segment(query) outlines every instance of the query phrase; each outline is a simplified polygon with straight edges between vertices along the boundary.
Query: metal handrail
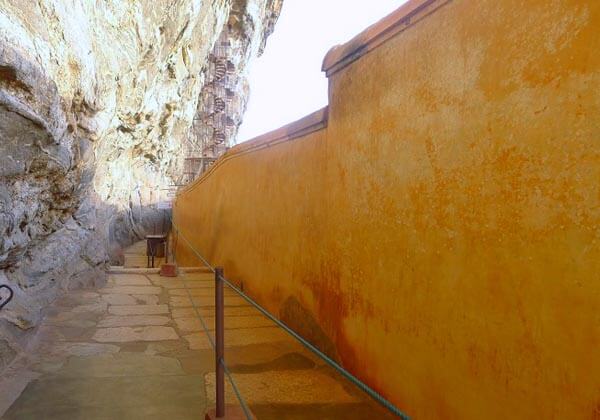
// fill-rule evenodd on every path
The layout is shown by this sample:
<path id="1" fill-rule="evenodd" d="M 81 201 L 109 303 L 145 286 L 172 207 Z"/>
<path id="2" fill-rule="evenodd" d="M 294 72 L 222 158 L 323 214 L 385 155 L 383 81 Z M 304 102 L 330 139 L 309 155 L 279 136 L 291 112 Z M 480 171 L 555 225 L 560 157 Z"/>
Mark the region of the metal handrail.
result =
<path id="1" fill-rule="evenodd" d="M 225 276 L 221 276 L 222 281 L 232 290 L 261 312 L 264 315 L 279 326 L 308 349 L 314 353 L 356 386 L 391 412 L 404 420 L 410 420 L 409 416 L 403 412 L 381 395 L 348 371 L 301 336 L 269 312 L 225 278 Z M 172 225 L 177 233 L 181 236 L 193 253 L 214 273 L 219 273 L 210 264 L 194 247 L 187 238 L 183 235 L 178 227 L 169 215 Z M 249 416 L 245 406 L 242 404 L 245 414 Z M 223 361 L 226 372 L 231 380 L 232 380 L 225 365 Z M 210 341 L 214 349 L 214 342 Z M 234 392 L 238 393 L 238 390 L 234 388 Z M 238 394 L 238 399 L 242 400 L 240 395 Z M 206 327 L 205 330 L 208 334 Z"/>
<path id="2" fill-rule="evenodd" d="M 6 285 L 0 285 L 0 289 L 7 289 L 9 292 L 9 296 L 3 301 L 1 300 L 1 296 L 0 299 L 0 310 L 6 306 L 12 299 L 14 295 L 14 291 L 13 290 L 10 286 Z"/>

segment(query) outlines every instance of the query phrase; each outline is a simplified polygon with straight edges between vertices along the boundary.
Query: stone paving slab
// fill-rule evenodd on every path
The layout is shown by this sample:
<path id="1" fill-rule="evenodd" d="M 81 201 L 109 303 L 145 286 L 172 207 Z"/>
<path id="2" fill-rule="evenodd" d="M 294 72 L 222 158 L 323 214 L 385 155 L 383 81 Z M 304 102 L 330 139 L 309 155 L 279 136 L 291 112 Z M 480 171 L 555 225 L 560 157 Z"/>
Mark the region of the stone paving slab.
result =
<path id="1" fill-rule="evenodd" d="M 153 315 L 131 315 L 129 316 L 108 316 L 102 319 L 98 324 L 98 328 L 116 327 L 139 326 L 160 326 L 169 324 L 171 322 L 171 318 L 167 316 Z"/>
<path id="2" fill-rule="evenodd" d="M 166 289 L 183 289 L 187 287 L 189 289 L 203 288 L 214 289 L 214 279 L 212 282 L 202 281 L 185 281 L 180 278 L 167 278 L 156 275 L 149 274 L 148 277 L 150 278 L 152 283 L 156 286 L 164 287 Z"/>
<path id="3" fill-rule="evenodd" d="M 61 371 L 51 376 L 75 378 L 83 377 L 87 378 L 96 377 L 124 377 L 166 375 L 180 375 L 184 373 L 179 363 L 176 359 L 157 355 L 148 355 L 143 353 L 130 352 L 107 354 L 98 356 L 80 357 L 70 357 Z"/>
<path id="4" fill-rule="evenodd" d="M 212 350 L 212 347 L 208 338 L 204 332 L 198 332 L 184 336 L 184 339 L 186 339 L 190 350 Z M 214 335 L 213 338 L 214 341 Z"/>
<path id="5" fill-rule="evenodd" d="M 214 298 L 215 293 L 213 288 L 207 288 L 185 289 L 178 289 L 172 288 L 174 289 L 169 289 L 169 296 L 188 296 L 188 292 L 193 297 L 203 296 L 204 297 L 209 296 Z M 235 292 L 228 288 L 224 288 L 224 297 L 233 296 L 239 296 Z"/>
<path id="6" fill-rule="evenodd" d="M 112 354 L 117 353 L 121 350 L 118 346 L 109 344 L 91 343 L 84 342 L 80 343 L 61 343 L 52 349 L 54 352 L 71 355 L 72 356 L 95 356 L 105 354 Z"/>
<path id="7" fill-rule="evenodd" d="M 109 274 L 108 285 L 123 286 L 150 286 L 152 285 L 149 279 L 145 275 L 139 274 L 119 274 L 117 275 L 113 274 Z"/>
<path id="8" fill-rule="evenodd" d="M 137 304 L 154 305 L 158 304 L 159 302 L 159 297 L 156 295 L 139 295 L 135 294 L 131 296 L 136 300 Z"/>
<path id="9" fill-rule="evenodd" d="M 185 281 L 188 282 L 200 281 L 213 282 L 214 285 L 215 274 L 211 272 L 192 272 L 190 273 L 186 273 L 185 276 Z"/>
<path id="10" fill-rule="evenodd" d="M 105 302 L 99 302 L 95 303 L 76 306 L 71 309 L 72 312 L 79 313 L 102 313 L 106 311 L 107 307 L 107 303 Z"/>
<path id="11" fill-rule="evenodd" d="M 252 315 L 248 316 L 225 317 L 225 330 L 243 328 L 266 327 L 272 327 L 275 325 L 272 321 L 261 315 Z M 178 329 L 183 332 L 202 331 L 202 326 L 200 320 L 196 317 L 185 317 L 183 318 L 176 318 L 175 321 Z M 205 317 L 203 318 L 207 328 L 211 331 L 213 331 L 215 327 L 215 317 Z"/>
<path id="12" fill-rule="evenodd" d="M 284 370 L 263 372 L 259 374 L 233 374 L 233 378 L 240 390 L 247 404 L 320 404 L 324 403 L 335 404 L 354 403 L 360 401 L 356 396 L 349 393 L 339 381 L 327 374 L 315 369 L 305 370 Z M 214 404 L 215 391 L 214 386 L 215 376 L 213 372 L 206 374 L 207 397 L 210 405 Z M 226 380 L 226 403 L 237 404 L 237 399 L 230 382 Z"/>
<path id="13" fill-rule="evenodd" d="M 242 316 L 248 316 L 257 315 L 258 312 L 255 308 L 248 305 L 249 306 L 225 306 L 224 311 L 225 317 Z M 195 308 L 191 307 L 172 308 L 172 318 L 192 317 L 196 316 Z M 197 308 L 199 314 L 203 317 L 214 317 L 215 313 L 215 309 L 213 305 L 210 307 Z"/>
<path id="14" fill-rule="evenodd" d="M 251 409 L 254 416 L 258 419 L 279 419 L 294 420 L 317 419 L 367 420 L 398 420 L 399 418 L 381 406 L 373 402 L 368 402 L 363 401 L 355 403 L 332 403 L 282 404 L 278 403 L 258 404 L 252 404 Z"/>
<path id="15" fill-rule="evenodd" d="M 149 342 L 146 347 L 144 351 L 145 354 L 154 355 L 159 355 L 172 357 L 182 355 L 189 355 L 191 351 L 188 348 L 186 340 L 180 340 L 178 341 L 169 341 Z M 193 354 L 199 354 L 199 352 L 193 352 Z"/>
<path id="16" fill-rule="evenodd" d="M 100 296 L 98 292 L 94 292 L 87 290 L 78 290 L 70 292 L 68 296 L 78 299 L 95 299 L 99 297 Z"/>
<path id="17" fill-rule="evenodd" d="M 103 314 L 95 313 L 85 313 L 79 312 L 66 311 L 47 316 L 44 320 L 44 326 L 61 326 L 84 327 L 92 327 L 96 325 L 97 319 Z"/>
<path id="18" fill-rule="evenodd" d="M 126 294 L 106 294 L 101 297 L 105 302 L 111 305 L 137 305 L 137 300 L 133 296 Z"/>
<path id="19" fill-rule="evenodd" d="M 175 340 L 180 339 L 176 332 L 172 327 L 160 326 L 142 326 L 140 327 L 125 327 L 103 328 L 98 329 L 91 339 L 100 342 L 125 342 L 148 341 Z"/>
<path id="20" fill-rule="evenodd" d="M 77 291 L 60 297 L 54 301 L 54 310 L 66 307 L 66 308 L 96 303 L 100 294 L 93 292 L 85 292 Z"/>
<path id="21" fill-rule="evenodd" d="M 169 299 L 169 305 L 173 308 L 185 307 L 189 307 L 192 306 L 192 302 L 189 297 L 185 296 L 170 296 Z M 212 303 L 214 306 L 214 299 L 212 299 Z M 195 305 L 200 305 L 197 301 Z"/>
<path id="22" fill-rule="evenodd" d="M 206 408 L 206 402 L 203 378 L 199 375 L 161 376 L 66 378 L 51 378 L 34 381 L 28 386 L 22 397 L 10 409 L 2 419 L 9 420 L 58 419 L 104 419 L 138 419 L 142 420 L 155 419 L 200 419 Z M 117 396 L 126 396 L 126 398 L 114 398 Z"/>
<path id="23" fill-rule="evenodd" d="M 119 315 L 123 316 L 132 315 L 150 315 L 169 314 L 169 307 L 165 303 L 160 305 L 132 305 L 110 306 L 108 309 L 108 313 L 112 315 Z"/>
<path id="24" fill-rule="evenodd" d="M 141 295 L 145 295 L 149 294 L 152 295 L 156 295 L 160 294 L 162 290 L 161 287 L 151 286 L 111 286 L 101 289 L 101 293 L 112 294 L 118 294 Z"/>
<path id="25" fill-rule="evenodd" d="M 156 286 L 162 287 L 166 289 L 174 289 L 172 288 L 185 289 L 185 284 L 182 280 L 175 278 L 166 278 L 157 276 L 155 279 L 152 275 L 148 275 L 151 279 L 152 284 Z"/>
<path id="26" fill-rule="evenodd" d="M 62 341 L 83 342 L 89 340 L 93 334 L 93 329 L 86 326 L 80 327 L 63 326 L 41 325 L 38 330 L 38 340 L 46 342 L 57 342 Z"/>
<path id="27" fill-rule="evenodd" d="M 266 343 L 270 342 L 290 340 L 290 336 L 278 327 L 264 327 L 260 328 L 233 329 L 228 331 L 225 335 L 225 346 L 239 346 L 251 344 Z M 198 332 L 184 336 L 192 350 L 202 350 L 212 348 L 206 334 Z"/>
<path id="28" fill-rule="evenodd" d="M 325 366 L 325 362 L 321 359 L 317 357 L 311 352 L 299 347 L 299 343 L 293 340 L 285 340 L 273 342 L 252 344 L 239 346 L 230 346 L 226 348 L 226 358 L 231 370 L 236 371 L 240 370 L 247 373 L 255 371 L 249 369 L 259 367 L 264 370 L 265 365 L 270 367 L 274 361 L 285 355 L 296 353 L 300 353 L 305 358 L 311 361 L 315 367 Z"/>
<path id="29" fill-rule="evenodd" d="M 21 367 L 18 371 L 11 366 L 4 371 L 2 376 L 0 379 L 0 418 L 4 419 L 7 418 L 1 414 L 6 412 L 23 393 L 30 382 L 38 378 L 41 375 L 26 368 Z"/>
<path id="30" fill-rule="evenodd" d="M 138 255 L 131 253 L 125 253 L 125 263 L 124 268 L 148 268 L 148 263 L 147 256 L 143 255 Z M 154 267 L 160 267 L 164 263 L 165 259 L 159 257 L 155 257 L 154 262 Z"/>
<path id="31" fill-rule="evenodd" d="M 211 296 L 192 296 L 191 301 L 192 299 L 193 304 L 200 307 L 205 306 L 215 306 L 215 298 Z M 173 307 L 182 307 L 191 306 L 190 299 L 188 296 L 170 296 L 169 300 L 169 304 Z M 248 302 L 241 297 L 237 296 L 226 296 L 224 300 L 225 306 L 249 306 Z"/>

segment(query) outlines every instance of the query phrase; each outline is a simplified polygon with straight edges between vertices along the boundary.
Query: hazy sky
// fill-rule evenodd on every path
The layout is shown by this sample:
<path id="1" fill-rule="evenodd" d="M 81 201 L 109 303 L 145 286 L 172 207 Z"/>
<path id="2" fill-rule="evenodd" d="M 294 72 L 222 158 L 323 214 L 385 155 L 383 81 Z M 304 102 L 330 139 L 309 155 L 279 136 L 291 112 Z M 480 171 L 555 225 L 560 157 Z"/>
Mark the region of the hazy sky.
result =
<path id="1" fill-rule="evenodd" d="M 241 142 L 279 127 L 302 117 L 321 108 L 327 104 L 327 81 L 321 70 L 322 60 L 329 49 L 334 45 L 343 43 L 400 6 L 408 0 L 284 0 L 282 12 L 274 32 L 268 39 L 265 53 L 253 63 L 250 75 L 251 94 L 247 112 L 237 140 Z"/>

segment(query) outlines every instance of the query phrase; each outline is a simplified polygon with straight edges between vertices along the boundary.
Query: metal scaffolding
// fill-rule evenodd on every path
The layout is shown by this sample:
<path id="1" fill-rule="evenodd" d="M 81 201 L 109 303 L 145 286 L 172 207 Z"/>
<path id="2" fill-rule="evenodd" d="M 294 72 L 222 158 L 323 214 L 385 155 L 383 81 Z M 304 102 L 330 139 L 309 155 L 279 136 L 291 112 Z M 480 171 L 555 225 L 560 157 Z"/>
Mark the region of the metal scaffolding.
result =
<path id="1" fill-rule="evenodd" d="M 240 107 L 239 98 L 236 94 L 237 78 L 235 66 L 231 59 L 231 45 L 226 27 L 216 43 L 209 57 L 209 63 L 205 76 L 205 84 L 199 101 L 197 110 L 190 133 L 184 147 L 184 169 L 179 185 L 186 185 L 194 180 L 211 166 L 215 160 L 227 150 L 235 134 L 237 126 L 233 116 Z"/>

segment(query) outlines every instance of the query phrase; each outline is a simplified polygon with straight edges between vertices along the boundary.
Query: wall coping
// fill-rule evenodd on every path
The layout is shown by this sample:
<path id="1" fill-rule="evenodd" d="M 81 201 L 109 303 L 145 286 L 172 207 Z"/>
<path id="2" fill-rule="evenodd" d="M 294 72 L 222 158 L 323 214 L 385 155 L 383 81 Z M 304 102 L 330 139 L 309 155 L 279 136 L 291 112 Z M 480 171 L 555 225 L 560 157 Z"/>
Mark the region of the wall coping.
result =
<path id="1" fill-rule="evenodd" d="M 335 46 L 330 49 L 323 60 L 322 69 L 328 78 L 329 77 L 386 42 L 396 35 L 402 32 L 445 4 L 452 0 L 410 0 L 393 12 L 369 27 L 344 44 Z"/>
<path id="2" fill-rule="evenodd" d="M 192 190 L 198 185 L 202 183 L 208 176 L 222 164 L 228 160 L 248 153 L 270 147 L 280 143 L 292 140 L 326 128 L 328 123 L 328 106 L 325 107 L 298 120 L 234 146 L 221 156 L 217 160 L 209 169 L 191 183 L 181 189 L 176 193 L 179 195 Z"/>
<path id="3" fill-rule="evenodd" d="M 287 124 L 279 128 L 253 138 L 237 145 L 229 151 L 237 153 L 276 142 L 294 139 L 294 138 L 301 137 L 326 127 L 328 122 L 328 106 L 323 108 L 293 122 Z"/>

